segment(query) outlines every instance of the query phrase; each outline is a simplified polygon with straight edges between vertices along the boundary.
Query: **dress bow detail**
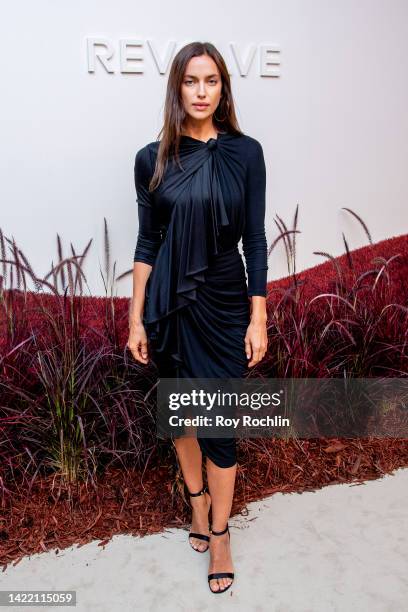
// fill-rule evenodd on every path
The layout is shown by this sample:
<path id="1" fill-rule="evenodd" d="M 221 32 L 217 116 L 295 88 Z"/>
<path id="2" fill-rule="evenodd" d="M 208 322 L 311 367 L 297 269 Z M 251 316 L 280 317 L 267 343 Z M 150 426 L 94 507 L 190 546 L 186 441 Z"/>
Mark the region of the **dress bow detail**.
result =
<path id="1" fill-rule="evenodd" d="M 171 190 L 175 201 L 163 243 L 160 248 L 146 287 L 146 303 L 143 323 L 148 327 L 150 338 L 156 342 L 157 352 L 165 351 L 167 346 L 177 346 L 171 340 L 171 334 L 177 334 L 176 321 L 170 322 L 170 315 L 197 299 L 197 289 L 200 284 L 205 282 L 205 272 L 209 267 L 212 257 L 219 253 L 218 238 L 222 228 L 230 223 L 227 213 L 220 183 L 218 159 L 220 148 L 216 138 L 205 142 L 188 138 L 180 148 L 180 160 L 184 170 L 172 169 L 167 181 L 166 189 Z M 171 355 L 177 361 L 182 361 L 182 357 L 178 352 Z"/>

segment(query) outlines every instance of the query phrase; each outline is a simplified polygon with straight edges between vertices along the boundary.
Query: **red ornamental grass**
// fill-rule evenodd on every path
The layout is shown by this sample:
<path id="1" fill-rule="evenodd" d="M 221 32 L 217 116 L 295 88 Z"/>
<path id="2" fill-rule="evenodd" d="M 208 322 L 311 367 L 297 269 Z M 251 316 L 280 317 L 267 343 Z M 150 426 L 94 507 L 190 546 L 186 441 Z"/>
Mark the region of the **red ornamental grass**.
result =
<path id="1" fill-rule="evenodd" d="M 5 564 L 25 554 L 98 538 L 109 539 L 113 533 L 148 533 L 168 525 L 184 525 L 189 512 L 173 446 L 156 438 L 154 388 L 158 378 L 153 366 L 138 365 L 127 350 L 129 298 L 113 298 L 114 283 L 132 273 L 131 269 L 115 278 L 116 261 L 111 268 L 109 238 L 105 220 L 105 269 L 100 271 L 106 287 L 106 297 L 85 296 L 86 277 L 82 269 L 92 241 L 79 256 L 71 244 L 71 257 L 64 257 L 61 241 L 57 238 L 58 261 L 42 279 L 36 275 L 20 248 L 0 231 L 1 266 L 0 295 L 0 561 Z M 288 277 L 269 283 L 267 300 L 269 347 L 265 359 L 250 371 L 249 377 L 405 377 L 407 372 L 408 236 L 401 236 L 373 244 L 366 228 L 370 245 L 351 252 L 344 237 L 346 253 L 337 259 L 326 253 L 315 252 L 327 261 L 300 273 L 296 273 L 296 254 L 297 210 L 291 231 L 278 217 L 279 235 L 269 252 L 282 240 L 287 253 Z M 407 463 L 408 445 L 405 439 L 369 439 L 353 440 L 297 439 L 283 440 L 271 439 L 245 439 L 239 442 L 239 466 L 233 512 L 243 511 L 247 502 L 273 492 L 315 489 L 330 483 L 375 478 Z M 28 281 L 34 284 L 34 291 L 28 289 Z"/>

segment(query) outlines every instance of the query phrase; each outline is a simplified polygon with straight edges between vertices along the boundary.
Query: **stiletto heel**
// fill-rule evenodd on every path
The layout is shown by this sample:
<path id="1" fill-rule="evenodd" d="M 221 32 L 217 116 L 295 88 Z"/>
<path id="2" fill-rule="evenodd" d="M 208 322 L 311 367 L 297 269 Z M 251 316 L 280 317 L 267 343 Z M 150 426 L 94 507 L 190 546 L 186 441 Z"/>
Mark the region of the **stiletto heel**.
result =
<path id="1" fill-rule="evenodd" d="M 234 572 L 215 572 L 217 573 L 212 573 L 208 575 L 208 583 L 213 579 L 224 578 L 230 578 L 234 580 Z M 227 522 L 227 525 L 225 529 L 221 531 L 216 532 L 216 531 L 211 530 L 211 534 L 217 536 L 222 535 L 228 532 L 229 540 L 230 538 L 229 526 Z M 220 588 L 216 591 L 212 590 L 209 584 L 210 591 L 213 593 L 222 593 L 229 589 L 233 582 L 225 588 Z"/>
<path id="2" fill-rule="evenodd" d="M 190 532 L 188 538 L 189 536 L 189 542 L 191 537 L 192 537 L 203 540 L 208 542 L 210 541 L 210 537 L 206 535 L 198 533 Z M 189 493 L 190 496 L 193 497 L 204 495 L 208 490 L 207 486 L 204 486 L 199 492 L 195 493 Z M 200 550 L 193 547 L 190 541 L 190 544 L 191 548 L 197 552 L 203 553 L 207 551 L 209 547 L 209 543 L 208 546 L 204 550 Z"/>

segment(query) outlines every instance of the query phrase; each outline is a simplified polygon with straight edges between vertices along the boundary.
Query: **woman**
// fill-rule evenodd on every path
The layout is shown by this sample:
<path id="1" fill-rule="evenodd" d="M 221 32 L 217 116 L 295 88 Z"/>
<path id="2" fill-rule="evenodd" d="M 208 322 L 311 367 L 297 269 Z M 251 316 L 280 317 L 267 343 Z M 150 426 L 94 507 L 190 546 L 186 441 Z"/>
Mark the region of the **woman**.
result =
<path id="1" fill-rule="evenodd" d="M 267 347 L 266 311 L 267 247 L 264 224 L 265 210 L 265 166 L 262 148 L 258 141 L 240 131 L 237 124 L 228 71 L 222 57 L 212 44 L 195 42 L 183 47 L 174 58 L 168 80 L 161 140 L 149 143 L 137 152 L 135 163 L 135 182 L 138 200 L 139 232 L 134 258 L 133 289 L 128 346 L 137 361 L 145 365 L 153 357 L 161 377 L 239 378 L 264 357 Z M 192 529 L 189 538 L 192 547 L 199 552 L 211 551 L 208 582 L 211 592 L 220 593 L 228 589 L 234 579 L 228 524 L 232 503 L 237 465 L 235 438 L 183 437 L 175 440 L 177 454 L 192 504 Z M 206 456 L 208 487 L 203 487 L 202 456 Z M 241 236 L 248 279 L 247 287 L 244 265 L 237 246 Z M 208 522 L 210 504 L 212 513 L 211 535 Z"/>

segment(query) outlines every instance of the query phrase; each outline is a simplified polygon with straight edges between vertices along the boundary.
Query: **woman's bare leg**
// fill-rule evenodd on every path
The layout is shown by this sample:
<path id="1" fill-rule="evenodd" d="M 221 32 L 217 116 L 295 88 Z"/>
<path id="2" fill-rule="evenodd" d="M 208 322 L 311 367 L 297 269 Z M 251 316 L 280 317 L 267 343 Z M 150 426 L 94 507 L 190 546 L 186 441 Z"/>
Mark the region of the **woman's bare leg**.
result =
<path id="1" fill-rule="evenodd" d="M 199 491 L 203 488 L 202 462 L 202 452 L 196 437 L 182 437 L 174 440 L 179 461 L 185 483 L 190 493 L 195 493 Z M 193 510 L 191 531 L 205 535 L 210 535 L 208 527 L 208 516 L 211 500 L 208 494 L 189 498 Z M 202 540 L 192 537 L 190 540 L 192 546 L 201 551 L 207 549 L 208 543 Z"/>
<path id="2" fill-rule="evenodd" d="M 215 532 L 224 530 L 230 516 L 232 505 L 237 467 L 237 464 L 228 468 L 222 468 L 218 466 L 207 456 L 206 463 L 208 484 L 211 496 L 212 510 L 212 528 Z M 208 573 L 223 572 L 234 572 L 229 542 L 229 536 L 227 531 L 224 535 L 218 536 L 211 536 L 210 541 L 210 552 L 211 558 Z M 215 591 L 222 589 L 229 585 L 233 581 L 229 578 L 211 579 L 209 584 L 211 589 Z"/>

